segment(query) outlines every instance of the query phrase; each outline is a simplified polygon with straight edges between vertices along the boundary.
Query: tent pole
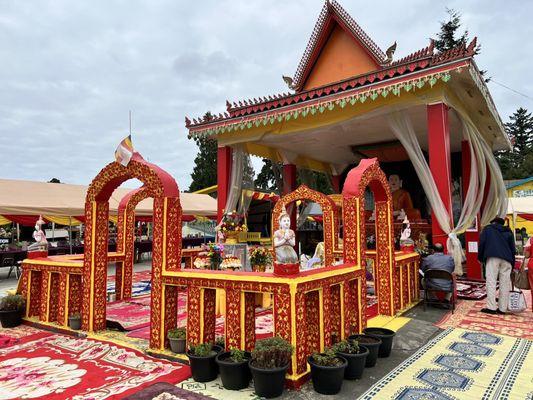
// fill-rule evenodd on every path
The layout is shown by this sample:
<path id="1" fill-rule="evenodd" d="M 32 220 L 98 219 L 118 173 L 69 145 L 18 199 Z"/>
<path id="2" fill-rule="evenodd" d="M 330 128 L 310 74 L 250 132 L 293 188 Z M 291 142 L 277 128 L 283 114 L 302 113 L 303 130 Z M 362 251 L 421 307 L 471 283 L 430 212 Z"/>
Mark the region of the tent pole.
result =
<path id="1" fill-rule="evenodd" d="M 16 228 L 17 242 L 20 242 L 20 228 L 19 223 L 16 223 Z"/>
<path id="2" fill-rule="evenodd" d="M 69 244 L 70 254 L 72 254 L 72 219 L 70 215 L 69 218 L 69 231 L 68 229 L 69 235 Z"/>
<path id="3" fill-rule="evenodd" d="M 55 239 L 55 222 L 52 222 L 52 239 Z"/>

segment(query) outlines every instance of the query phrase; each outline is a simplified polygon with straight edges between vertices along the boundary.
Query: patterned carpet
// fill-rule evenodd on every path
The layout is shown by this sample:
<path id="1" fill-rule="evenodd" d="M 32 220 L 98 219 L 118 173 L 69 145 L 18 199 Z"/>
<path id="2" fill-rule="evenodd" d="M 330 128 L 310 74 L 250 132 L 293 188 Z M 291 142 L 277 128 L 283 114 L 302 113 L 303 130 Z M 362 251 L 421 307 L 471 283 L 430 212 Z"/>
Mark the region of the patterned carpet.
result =
<path id="1" fill-rule="evenodd" d="M 490 315 L 479 312 L 482 308 L 486 307 L 486 301 L 467 301 L 463 300 L 459 302 L 454 313 L 449 312 L 435 325 L 441 328 L 448 328 L 452 327 L 468 329 L 474 331 L 480 331 L 505 335 L 533 340 L 533 314 L 531 311 L 531 296 L 530 291 L 524 291 L 528 307 L 524 312 L 516 314 L 498 315 Z"/>
<path id="2" fill-rule="evenodd" d="M 459 299 L 474 300 L 480 300 L 485 298 L 487 294 L 486 291 L 486 286 L 485 282 L 476 281 L 465 279 L 457 279 L 457 295 Z"/>
<path id="3" fill-rule="evenodd" d="M 133 282 L 132 287 L 132 296 L 141 296 L 149 294 L 151 290 L 151 270 L 144 270 L 146 271 L 134 272 L 132 279 Z M 107 292 L 115 292 L 115 275 L 109 275 L 107 281 Z"/>
<path id="4" fill-rule="evenodd" d="M 60 335 L 42 331 L 29 331 L 24 327 L 0 330 L 0 334 L 16 338 L 16 344 L 0 349 L 0 399 L 36 398 L 51 399 L 118 399 L 157 382 L 166 382 L 174 384 L 190 377 L 190 369 L 186 366 L 148 357 L 134 350 L 106 342 Z"/>
<path id="5" fill-rule="evenodd" d="M 500 400 L 531 399 L 533 395 L 533 385 L 531 379 L 533 368 L 533 341 L 486 333 L 468 331 L 463 329 L 448 329 L 436 337 L 375 384 L 358 399 L 365 400 L 376 399 L 417 400 L 438 400 L 469 399 Z"/>

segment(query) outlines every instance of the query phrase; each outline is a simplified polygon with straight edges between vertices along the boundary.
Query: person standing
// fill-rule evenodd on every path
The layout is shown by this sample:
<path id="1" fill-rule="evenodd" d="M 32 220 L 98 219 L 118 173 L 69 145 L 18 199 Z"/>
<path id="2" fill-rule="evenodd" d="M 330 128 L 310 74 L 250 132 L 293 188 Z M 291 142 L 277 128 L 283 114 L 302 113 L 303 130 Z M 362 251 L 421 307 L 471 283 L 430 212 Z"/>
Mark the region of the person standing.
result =
<path id="1" fill-rule="evenodd" d="M 505 222 L 503 218 L 497 217 L 492 220 L 490 224 L 483 229 L 480 236 L 478 252 L 478 259 L 481 263 L 485 263 L 486 276 L 487 306 L 480 311 L 488 314 L 505 314 L 508 308 L 509 294 L 511 287 L 511 270 L 515 263 L 515 244 L 513 234 L 509 227 L 504 226 Z M 496 284 L 499 277 L 499 295 L 498 302 L 496 302 Z"/>

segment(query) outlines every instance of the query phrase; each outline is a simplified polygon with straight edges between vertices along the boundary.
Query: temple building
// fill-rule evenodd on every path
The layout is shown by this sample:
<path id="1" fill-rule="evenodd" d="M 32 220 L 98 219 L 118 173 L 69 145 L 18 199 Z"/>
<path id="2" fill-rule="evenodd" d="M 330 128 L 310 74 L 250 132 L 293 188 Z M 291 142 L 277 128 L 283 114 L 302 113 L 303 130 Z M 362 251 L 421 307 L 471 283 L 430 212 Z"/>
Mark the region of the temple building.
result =
<path id="1" fill-rule="evenodd" d="M 492 152 L 507 149 L 510 145 L 501 120 L 482 75 L 475 62 L 476 37 L 470 43 L 439 53 L 431 40 L 427 46 L 399 59 L 394 58 L 397 36 L 390 39 L 391 46 L 384 52 L 337 1 L 325 2 L 300 62 L 293 77 L 283 77 L 290 92 L 243 100 L 226 102 L 226 113 L 199 119 L 185 119 L 190 136 L 208 136 L 218 141 L 218 210 L 220 219 L 235 185 L 230 185 L 241 153 L 255 155 L 283 165 L 283 193 L 295 190 L 297 169 L 320 171 L 330 175 L 336 192 L 340 194 L 347 172 L 362 159 L 377 157 L 389 180 L 393 197 L 395 219 L 399 225 L 406 215 L 412 223 L 415 241 L 422 232 L 434 243 L 438 242 L 454 248 L 462 245 L 467 251 L 467 274 L 472 277 L 480 277 L 480 268 L 476 258 L 478 231 L 495 216 L 505 214 L 507 207 L 504 182 Z M 369 200 L 367 218 L 372 219 L 372 206 Z M 465 243 L 460 244 L 457 235 L 465 233 Z M 403 49 L 408 44 L 399 43 Z"/>

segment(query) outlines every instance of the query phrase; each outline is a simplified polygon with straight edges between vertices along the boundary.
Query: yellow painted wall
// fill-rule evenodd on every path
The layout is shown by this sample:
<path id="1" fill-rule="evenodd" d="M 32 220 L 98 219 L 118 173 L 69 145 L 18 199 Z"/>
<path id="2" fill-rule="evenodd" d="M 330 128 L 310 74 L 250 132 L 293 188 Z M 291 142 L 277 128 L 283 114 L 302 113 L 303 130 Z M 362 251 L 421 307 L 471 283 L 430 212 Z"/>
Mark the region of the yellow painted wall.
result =
<path id="1" fill-rule="evenodd" d="M 514 197 L 524 197 L 529 190 L 533 196 L 533 181 L 530 181 L 518 186 L 511 188 L 507 189 L 507 194 L 509 198 Z M 520 229 L 525 227 L 529 236 L 533 236 L 533 221 L 529 221 L 524 219 L 517 215 L 516 222 L 516 227 Z M 514 231 L 514 229 L 512 218 L 512 214 L 509 217 L 511 227 Z"/>

